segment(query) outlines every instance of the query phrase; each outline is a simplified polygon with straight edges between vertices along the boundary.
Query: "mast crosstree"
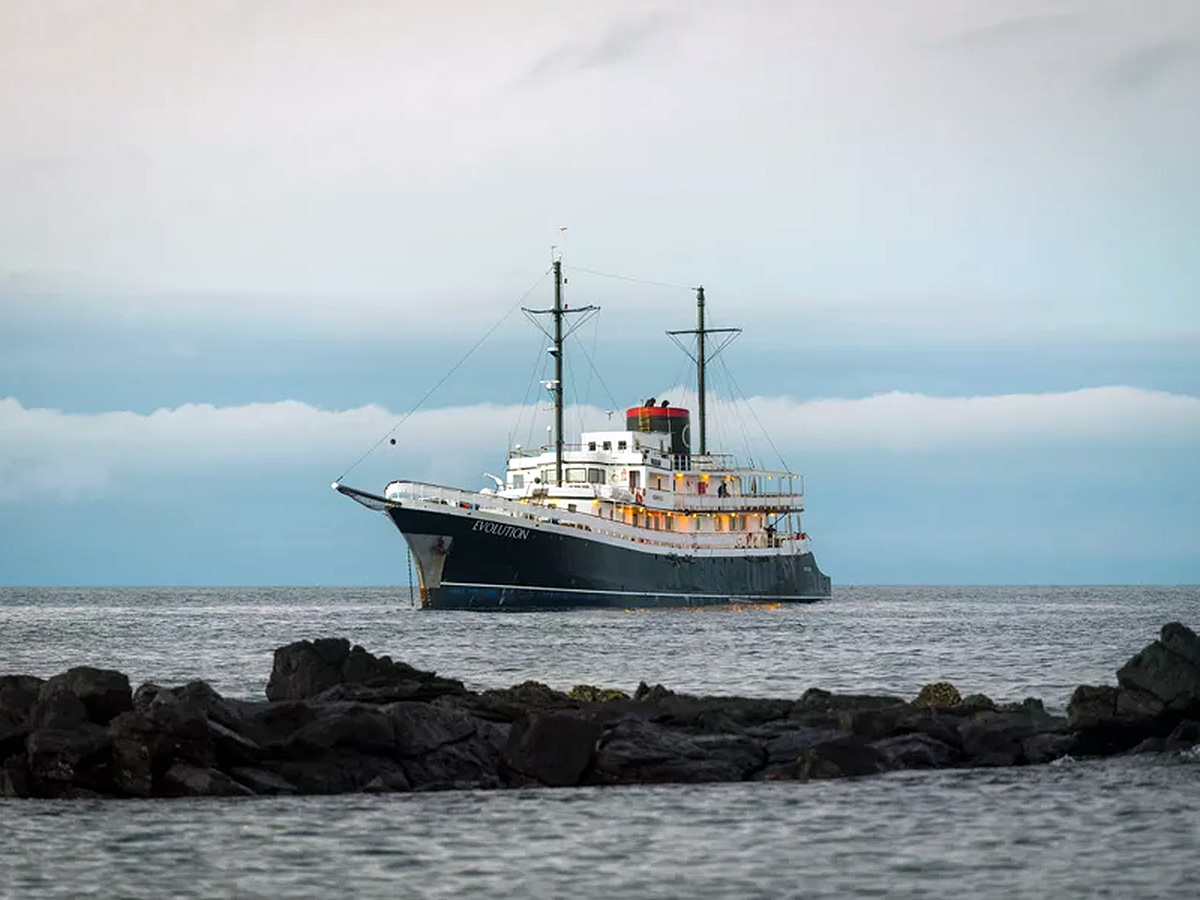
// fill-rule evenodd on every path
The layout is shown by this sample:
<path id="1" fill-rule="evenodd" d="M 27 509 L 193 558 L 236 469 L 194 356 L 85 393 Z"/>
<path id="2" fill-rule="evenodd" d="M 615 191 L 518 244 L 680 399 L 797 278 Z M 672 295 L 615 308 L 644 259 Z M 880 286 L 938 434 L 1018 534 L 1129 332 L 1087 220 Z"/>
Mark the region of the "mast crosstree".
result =
<path id="1" fill-rule="evenodd" d="M 572 309 L 565 307 L 562 301 L 562 290 L 563 282 L 561 256 L 553 259 L 554 293 L 554 304 L 552 308 L 539 310 L 522 307 L 523 311 L 537 327 L 553 341 L 554 345 L 550 352 L 555 360 L 555 379 L 548 385 L 555 403 L 555 459 L 556 485 L 563 486 L 563 474 L 564 429 L 563 424 L 564 400 L 564 340 L 601 308 L 591 305 Z M 550 315 L 553 320 L 553 332 L 547 331 L 533 316 Z M 582 318 L 576 321 L 564 332 L 564 316 L 582 314 Z"/>
<path id="2" fill-rule="evenodd" d="M 668 331 L 667 333 L 675 342 L 697 365 L 699 445 L 697 453 L 704 456 L 707 452 L 706 443 L 706 365 L 733 341 L 742 332 L 742 328 L 707 328 L 705 321 L 705 294 L 703 285 L 696 288 L 697 302 L 697 325 L 696 329 Z M 729 336 L 719 344 L 710 356 L 706 355 L 706 346 L 705 337 L 711 334 L 728 334 Z M 678 335 L 696 335 L 697 342 L 695 355 L 683 342 L 678 339 Z"/>

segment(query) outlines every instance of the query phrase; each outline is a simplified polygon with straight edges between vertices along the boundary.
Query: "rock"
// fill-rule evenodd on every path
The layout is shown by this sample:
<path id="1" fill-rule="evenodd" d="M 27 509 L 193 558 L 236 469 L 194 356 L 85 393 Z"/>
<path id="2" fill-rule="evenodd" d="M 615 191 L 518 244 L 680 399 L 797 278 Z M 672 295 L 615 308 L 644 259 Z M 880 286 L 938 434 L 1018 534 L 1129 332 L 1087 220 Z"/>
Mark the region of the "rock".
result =
<path id="1" fill-rule="evenodd" d="M 254 793 L 251 789 L 239 783 L 228 775 L 214 768 L 196 766 L 184 763 L 175 763 L 168 768 L 164 777 L 164 786 L 170 796 L 250 796 Z"/>
<path id="2" fill-rule="evenodd" d="M 635 693 L 633 699 L 637 701 L 654 702 L 660 701 L 665 698 L 674 695 L 674 692 L 666 688 L 660 684 L 656 684 L 651 687 L 644 681 L 639 683 Z"/>
<path id="3" fill-rule="evenodd" d="M 1161 631 L 1159 640 L 1166 649 L 1188 661 L 1193 666 L 1200 668 L 1200 637 L 1192 630 L 1179 622 L 1174 622 L 1164 625 Z"/>
<path id="4" fill-rule="evenodd" d="M 615 700 L 627 700 L 631 699 L 629 694 L 621 690 L 610 688 L 604 688 L 583 684 L 573 686 L 567 693 L 567 697 L 578 702 L 598 703 L 609 702 Z"/>
<path id="5" fill-rule="evenodd" d="M 1070 729 L 1076 731 L 1089 731 L 1111 725 L 1116 719 L 1117 688 L 1109 686 L 1101 686 L 1079 685 L 1073 693 L 1067 707 L 1067 724 Z"/>
<path id="6" fill-rule="evenodd" d="M 133 708 L 131 690 L 127 676 L 120 672 L 89 667 L 75 667 L 46 681 L 39 690 L 38 704 L 44 704 L 56 697 L 65 694 L 77 698 L 85 707 L 88 720 L 100 725 L 106 725 L 116 716 Z"/>
<path id="7" fill-rule="evenodd" d="M 1151 753 L 1159 753 L 1164 751 L 1166 747 L 1166 741 L 1160 737 L 1148 737 L 1128 750 L 1122 755 L 1139 755 Z"/>
<path id="8" fill-rule="evenodd" d="M 1038 733 L 1030 735 L 1023 740 L 1021 749 L 1025 762 L 1036 765 L 1049 763 L 1068 755 L 1074 741 L 1074 737 L 1071 733 L 1059 732 L 1052 733 Z"/>
<path id="9" fill-rule="evenodd" d="M 477 733 L 466 739 L 443 745 L 423 755 L 402 759 L 403 770 L 413 791 L 444 790 L 490 789 L 504 786 L 501 776 L 501 751 L 489 737 Z"/>
<path id="10" fill-rule="evenodd" d="M 962 698 L 958 706 L 961 710 L 971 713 L 987 711 L 995 711 L 997 707 L 996 703 L 984 694 L 972 694 Z"/>
<path id="11" fill-rule="evenodd" d="M 1167 706 L 1177 709 L 1200 707 L 1200 666 L 1190 658 L 1196 636 L 1182 625 L 1175 623 L 1163 629 L 1175 650 L 1171 649 L 1162 641 L 1155 641 L 1131 658 L 1117 673 L 1118 682 L 1122 688 L 1151 695 Z"/>
<path id="12" fill-rule="evenodd" d="M 417 689 L 407 688 L 406 697 L 429 699 L 446 694 L 461 694 L 465 692 L 461 682 L 449 679 L 439 679 L 433 672 L 424 672 L 402 663 L 394 662 L 388 656 L 376 657 L 357 645 L 353 647 L 343 638 L 296 642 L 275 651 L 274 666 L 267 688 L 268 700 L 293 700 L 311 698 L 339 685 L 350 684 L 379 688 L 411 682 L 417 684 Z"/>
<path id="13" fill-rule="evenodd" d="M 923 733 L 916 732 L 894 736 L 869 744 L 882 757 L 884 769 L 930 769 L 951 767 L 959 764 L 962 760 L 962 753 L 958 748 Z"/>
<path id="14" fill-rule="evenodd" d="M 264 761 L 260 767 L 275 774 L 293 785 L 299 794 L 331 794 L 363 791 L 373 782 L 380 778 L 394 783 L 407 777 L 400 763 L 389 758 L 362 753 L 348 747 L 336 747 L 329 751 L 300 758 Z"/>
<path id="15" fill-rule="evenodd" d="M 6 757 L 0 765 L 0 798 L 15 798 L 30 797 L 32 789 L 32 781 L 26 757 L 22 754 Z"/>
<path id="16" fill-rule="evenodd" d="M 506 689 L 484 691 L 468 705 L 474 714 L 502 721 L 515 722 L 530 712 L 577 708 L 578 704 L 563 693 L 554 690 L 543 684 L 530 680 Z"/>
<path id="17" fill-rule="evenodd" d="M 1149 722 L 1154 720 L 1161 716 L 1166 709 L 1166 705 L 1154 695 L 1136 688 L 1128 687 L 1119 687 L 1117 693 L 1115 708 L 1115 718 L 1131 723 L 1140 721 Z"/>
<path id="18" fill-rule="evenodd" d="M 43 679 L 24 675 L 0 676 L 0 720 L 7 716 L 16 721 L 23 721 L 27 719 L 32 708 L 44 683 Z"/>
<path id="19" fill-rule="evenodd" d="M 1013 715 L 1009 713 L 996 712 L 992 713 L 982 713 L 962 723 L 958 728 L 967 764 L 975 766 L 1009 766 L 1024 762 L 1024 741 L 1035 733 L 1035 728 L 1027 717 Z"/>
<path id="20" fill-rule="evenodd" d="M 1166 749 L 1173 751 L 1179 751 L 1188 750 L 1200 744 L 1200 721 L 1190 720 L 1184 720 L 1178 724 L 1165 740 Z"/>
<path id="21" fill-rule="evenodd" d="M 937 682 L 922 686 L 917 697 L 913 702 L 913 706 L 922 707 L 946 708 L 955 706 L 961 703 L 962 699 L 959 692 L 955 686 L 948 682 Z"/>
<path id="22" fill-rule="evenodd" d="M 49 728 L 59 730 L 71 730 L 81 726 L 89 721 L 87 708 L 79 698 L 70 692 L 58 688 L 43 696 L 39 694 L 29 713 L 28 724 L 31 729 Z"/>
<path id="23" fill-rule="evenodd" d="M 795 765 L 795 777 L 799 780 L 851 777 L 874 774 L 885 771 L 887 766 L 885 757 L 874 747 L 853 735 L 845 735 L 836 739 L 825 742 L 802 752 Z"/>
<path id="24" fill-rule="evenodd" d="M 601 733 L 601 726 L 593 720 L 568 712 L 533 713 L 514 725 L 503 753 L 504 762 L 516 771 L 552 788 L 577 785 L 593 758 L 597 741 Z"/>
<path id="25" fill-rule="evenodd" d="M 235 780 L 249 789 L 255 794 L 264 795 L 288 795 L 298 793 L 294 784 L 274 773 L 261 768 L 239 766 L 230 768 L 229 773 Z"/>
<path id="26" fill-rule="evenodd" d="M 393 729 L 395 752 L 404 757 L 416 757 L 428 754 L 446 745 L 465 740 L 476 733 L 478 726 L 470 716 L 458 710 L 440 708 L 429 704 L 402 702 L 385 707 Z"/>
<path id="27" fill-rule="evenodd" d="M 375 776 L 362 790 L 368 793 L 387 793 L 406 792 L 411 790 L 411 786 L 402 771 Z"/>
<path id="28" fill-rule="evenodd" d="M 387 756 L 395 751 L 397 739 L 395 725 L 386 707 L 348 703 L 314 705 L 315 718 L 291 735 L 284 748 L 285 755 L 295 758 L 302 758 L 338 747 L 344 747 L 363 753 Z"/>
<path id="29" fill-rule="evenodd" d="M 625 717 L 606 728 L 596 745 L 595 769 L 597 780 L 607 783 L 649 783 L 731 781 L 743 780 L 766 763 L 766 754 L 762 745 L 750 738 L 736 735 L 692 735 L 635 717 Z"/>
<path id="30" fill-rule="evenodd" d="M 28 766 L 35 793 L 44 796 L 59 796 L 71 787 L 111 793 L 112 787 L 109 750 L 112 743 L 104 727 L 88 722 L 73 730 L 42 728 L 30 734 L 26 742 Z"/>

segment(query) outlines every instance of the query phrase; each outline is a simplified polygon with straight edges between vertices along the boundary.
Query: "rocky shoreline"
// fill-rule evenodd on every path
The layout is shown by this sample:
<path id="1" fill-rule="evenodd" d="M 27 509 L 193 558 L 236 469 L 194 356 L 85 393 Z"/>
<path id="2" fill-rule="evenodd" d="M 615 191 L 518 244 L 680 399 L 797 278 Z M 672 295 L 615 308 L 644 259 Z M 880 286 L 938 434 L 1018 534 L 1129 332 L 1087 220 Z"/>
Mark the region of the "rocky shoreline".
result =
<path id="1" fill-rule="evenodd" d="M 273 795 L 590 785 L 785 780 L 863 776 L 895 770 L 1039 764 L 1062 758 L 1186 750 L 1200 743 L 1200 638 L 1181 623 L 1169 623 L 1154 641 L 1117 671 L 1117 686 L 1079 686 L 1064 717 L 1048 714 L 1039 699 L 1001 705 L 980 694 L 964 697 L 949 683 L 928 684 L 912 702 L 899 697 L 835 694 L 813 688 L 798 699 L 695 697 L 641 684 L 634 695 L 582 685 L 565 694 L 531 681 L 503 690 L 471 692 L 458 681 L 371 654 L 341 638 L 297 642 L 277 650 L 265 701 L 226 700 L 201 680 L 174 689 L 146 683 L 135 691 L 121 672 L 79 666 L 46 680 L 24 675 L 0 676 L 0 797 L 72 798 Z"/>

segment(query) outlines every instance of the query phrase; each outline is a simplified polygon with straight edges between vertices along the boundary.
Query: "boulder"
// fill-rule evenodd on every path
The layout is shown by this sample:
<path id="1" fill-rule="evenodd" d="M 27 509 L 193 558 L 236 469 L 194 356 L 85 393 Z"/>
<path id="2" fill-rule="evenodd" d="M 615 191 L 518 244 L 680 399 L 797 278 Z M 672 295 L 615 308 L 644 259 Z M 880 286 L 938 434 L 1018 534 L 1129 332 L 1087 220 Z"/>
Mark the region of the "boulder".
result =
<path id="1" fill-rule="evenodd" d="M 1169 734 L 1165 741 L 1166 749 L 1173 751 L 1184 751 L 1200 745 L 1200 721 L 1192 720 L 1184 720 L 1178 724 L 1174 730 Z"/>
<path id="2" fill-rule="evenodd" d="M 633 698 L 635 701 L 657 702 L 669 696 L 673 696 L 674 692 L 659 684 L 650 687 L 645 681 L 641 681 L 636 689 Z"/>
<path id="3" fill-rule="evenodd" d="M 966 764 L 973 766 L 1010 766 L 1025 762 L 1024 742 L 1039 731 L 1031 716 L 1002 712 L 982 712 L 958 726 Z"/>
<path id="4" fill-rule="evenodd" d="M 597 740 L 601 733 L 601 726 L 593 720 L 571 712 L 533 713 L 514 725 L 503 753 L 503 760 L 510 768 L 543 784 L 556 787 L 577 785 L 593 759 Z"/>
<path id="5" fill-rule="evenodd" d="M 339 685 L 363 685 L 370 688 L 382 688 L 404 684 L 404 699 L 429 699 L 446 694 L 461 694 L 465 692 L 461 682 L 449 679 L 441 679 L 431 672 L 423 672 L 403 663 L 395 662 L 388 656 L 376 657 L 342 637 L 310 641 L 300 641 L 275 650 L 273 670 L 266 691 L 268 699 L 274 701 L 312 698 Z"/>
<path id="6" fill-rule="evenodd" d="M 1076 731 L 1089 731 L 1112 725 L 1116 720 L 1116 708 L 1118 689 L 1111 686 L 1102 686 L 1080 685 L 1073 692 L 1067 707 L 1067 724 L 1070 729 Z"/>
<path id="7" fill-rule="evenodd" d="M 506 786 L 501 777 L 501 750 L 487 734 L 475 734 L 466 739 L 442 745 L 420 756 L 402 758 L 401 764 L 408 783 L 413 791 L 493 789 Z"/>
<path id="8" fill-rule="evenodd" d="M 32 790 L 32 782 L 27 759 L 24 754 L 18 755 L 14 754 L 4 759 L 0 764 L 0 798 L 15 798 L 30 797 Z"/>
<path id="9" fill-rule="evenodd" d="M 295 786 L 298 794 L 336 794 L 362 791 L 378 779 L 396 784 L 407 778 L 401 764 L 390 758 L 363 753 L 348 747 L 336 747 L 328 751 L 290 759 L 266 760 L 258 766 Z"/>
<path id="10" fill-rule="evenodd" d="M 349 703 L 332 703 L 313 706 L 315 718 L 294 732 L 283 746 L 283 754 L 292 758 L 303 758 L 322 753 L 336 747 L 344 747 L 362 753 L 390 756 L 395 750 L 397 739 L 395 725 L 386 707 Z"/>
<path id="11" fill-rule="evenodd" d="M 120 672 L 83 666 L 70 669 L 64 673 L 54 676 L 41 685 L 38 696 L 38 705 L 45 704 L 62 695 L 67 695 L 78 699 L 84 706 L 88 720 L 98 725 L 107 725 L 115 716 L 132 709 L 132 694 L 127 676 Z"/>
<path id="12" fill-rule="evenodd" d="M 879 773 L 887 770 L 887 761 L 881 752 L 855 735 L 845 735 L 817 745 L 802 752 L 795 765 L 794 777 L 800 780 L 852 777 Z"/>
<path id="13" fill-rule="evenodd" d="M 1049 763 L 1068 755 L 1075 741 L 1075 736 L 1067 732 L 1034 733 L 1022 740 L 1022 752 L 1025 762 L 1036 765 Z"/>
<path id="14" fill-rule="evenodd" d="M 616 700 L 631 700 L 629 693 L 613 688 L 604 688 L 583 684 L 573 686 L 567 693 L 567 697 L 578 702 L 597 703 L 609 702 Z"/>
<path id="15" fill-rule="evenodd" d="M 110 754 L 111 739 L 105 729 L 91 722 L 70 730 L 43 728 L 31 733 L 26 741 L 28 767 L 35 793 L 44 796 L 59 796 L 75 788 L 112 793 Z"/>
<path id="16" fill-rule="evenodd" d="M 466 703 L 472 714 L 493 720 L 513 723 L 531 712 L 578 708 L 578 703 L 572 700 L 564 693 L 556 691 L 541 683 L 530 680 L 509 688 L 484 691 Z"/>
<path id="17" fill-rule="evenodd" d="M 968 713 L 988 711 L 994 711 L 998 708 L 996 703 L 984 694 L 978 693 L 964 696 L 958 705 L 958 709 Z"/>
<path id="18" fill-rule="evenodd" d="M 1151 695 L 1165 706 L 1178 710 L 1200 708 L 1200 664 L 1193 660 L 1197 636 L 1178 622 L 1164 627 L 1162 635 L 1168 639 L 1170 645 L 1162 640 L 1155 641 L 1131 658 L 1117 673 L 1118 682 L 1122 688 Z"/>
<path id="19" fill-rule="evenodd" d="M 759 742 L 741 735 L 690 735 L 681 730 L 630 716 L 618 720 L 605 729 L 596 745 L 595 779 L 604 783 L 647 783 L 736 781 L 745 779 L 766 763 L 766 751 Z"/>
<path id="20" fill-rule="evenodd" d="M 184 763 L 175 763 L 168 768 L 164 776 L 164 787 L 169 796 L 250 796 L 254 793 L 251 789 L 239 783 L 228 775 L 215 768 L 196 766 Z"/>
<path id="21" fill-rule="evenodd" d="M 1191 629 L 1179 622 L 1165 624 L 1161 630 L 1159 640 L 1166 649 L 1186 660 L 1195 667 L 1200 668 L 1200 637 Z"/>
<path id="22" fill-rule="evenodd" d="M 0 676 L 0 719 L 7 716 L 16 721 L 26 720 L 44 682 L 41 678 L 23 675 Z"/>
<path id="23" fill-rule="evenodd" d="M 234 767 L 229 770 L 229 774 L 238 782 L 259 795 L 288 795 L 297 793 L 296 786 L 281 776 L 261 768 L 251 767 Z"/>
<path id="24" fill-rule="evenodd" d="M 963 757 L 961 751 L 956 747 L 921 732 L 915 732 L 896 736 L 873 742 L 870 747 L 880 755 L 885 769 L 930 769 L 951 767 L 959 764 Z"/>
<path id="25" fill-rule="evenodd" d="M 938 682 L 923 685 L 913 703 L 914 706 L 921 707 L 947 708 L 959 705 L 962 701 L 961 695 L 955 686 L 948 682 Z"/>
<path id="26" fill-rule="evenodd" d="M 384 709 L 393 727 L 395 753 L 403 757 L 417 757 L 425 755 L 446 745 L 462 741 L 476 734 L 480 726 L 472 717 L 459 710 L 442 708 L 429 704 L 409 702 L 390 704 Z"/>

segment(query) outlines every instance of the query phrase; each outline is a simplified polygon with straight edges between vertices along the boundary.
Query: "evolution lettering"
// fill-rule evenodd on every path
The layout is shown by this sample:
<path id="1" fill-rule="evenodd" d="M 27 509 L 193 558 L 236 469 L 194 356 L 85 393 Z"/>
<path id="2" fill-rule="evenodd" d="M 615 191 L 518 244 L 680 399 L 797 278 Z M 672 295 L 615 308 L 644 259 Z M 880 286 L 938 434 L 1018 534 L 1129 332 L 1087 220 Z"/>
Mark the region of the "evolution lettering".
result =
<path id="1" fill-rule="evenodd" d="M 530 530 L 518 526 L 477 520 L 472 530 L 510 539 L 527 540 Z"/>

